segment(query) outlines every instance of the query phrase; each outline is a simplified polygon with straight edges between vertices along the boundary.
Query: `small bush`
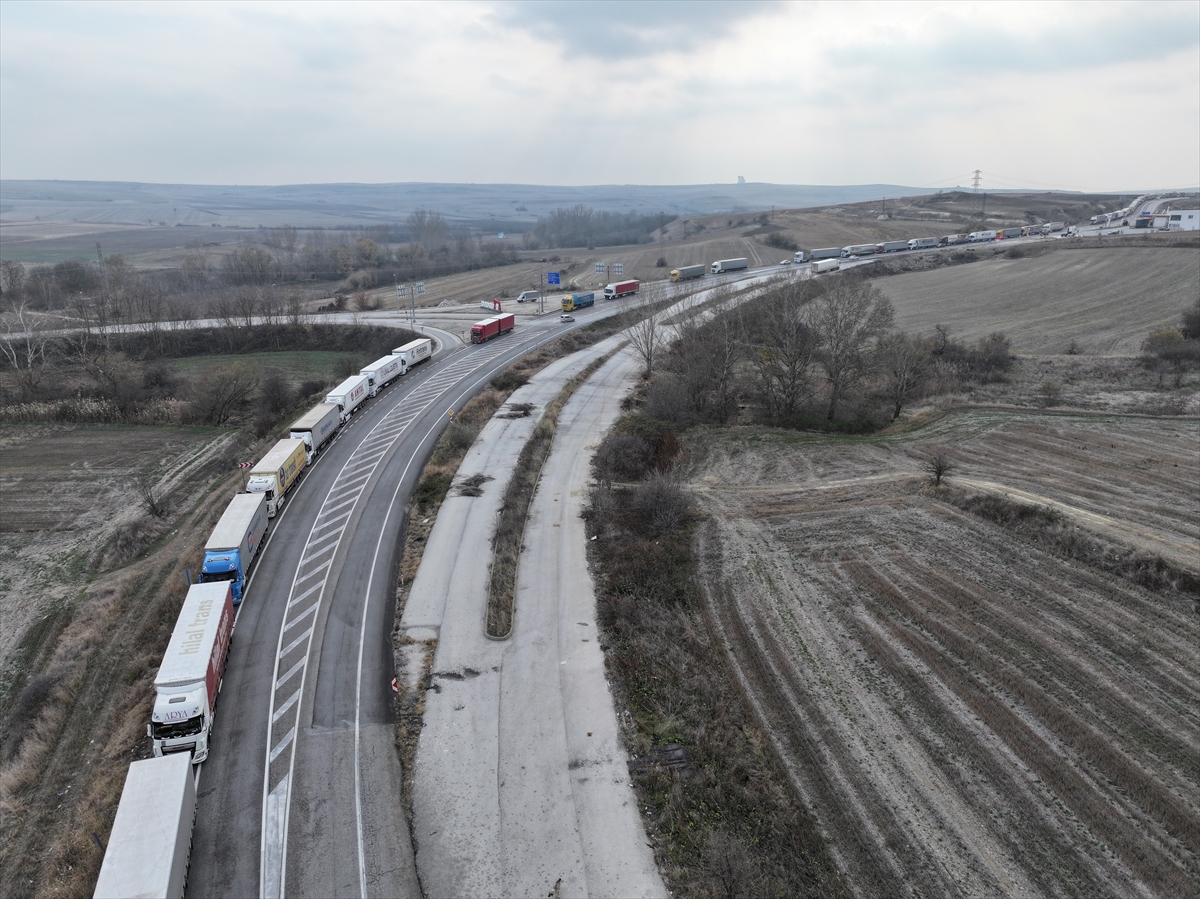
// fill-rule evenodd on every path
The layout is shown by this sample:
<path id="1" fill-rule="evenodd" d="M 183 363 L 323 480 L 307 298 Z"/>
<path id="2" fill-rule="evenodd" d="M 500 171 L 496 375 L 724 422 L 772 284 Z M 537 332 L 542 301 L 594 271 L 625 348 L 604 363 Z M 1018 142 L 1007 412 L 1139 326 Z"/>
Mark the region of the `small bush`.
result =
<path id="1" fill-rule="evenodd" d="M 506 369 L 490 381 L 490 386 L 499 391 L 509 393 L 530 382 L 528 377 L 511 369 Z"/>
<path id="2" fill-rule="evenodd" d="M 660 255 L 656 261 L 655 266 L 658 268 L 666 268 L 668 265 L 666 258 Z"/>
<path id="3" fill-rule="evenodd" d="M 425 476 L 418 485 L 415 496 L 415 502 L 423 512 L 441 502 L 448 494 L 452 481 L 450 475 L 442 473 L 432 473 Z"/>

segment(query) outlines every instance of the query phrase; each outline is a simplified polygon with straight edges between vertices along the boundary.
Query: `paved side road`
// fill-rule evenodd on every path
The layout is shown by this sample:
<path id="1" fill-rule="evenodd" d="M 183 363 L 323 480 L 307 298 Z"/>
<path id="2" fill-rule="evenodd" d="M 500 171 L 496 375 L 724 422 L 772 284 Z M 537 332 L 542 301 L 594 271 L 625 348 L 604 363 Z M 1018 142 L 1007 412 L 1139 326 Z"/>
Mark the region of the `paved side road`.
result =
<path id="1" fill-rule="evenodd" d="M 510 639 L 496 642 L 485 637 L 484 620 L 491 533 L 508 477 L 485 482 L 481 497 L 450 496 L 442 506 L 402 619 L 402 629 L 414 639 L 439 638 L 414 774 L 414 835 L 419 873 L 426 896 L 545 896 L 558 888 L 557 896 L 666 896 L 638 814 L 596 634 L 594 588 L 586 566 L 586 538 L 580 513 L 589 476 L 591 449 L 613 422 L 638 366 L 628 350 L 619 353 L 577 391 L 560 415 L 553 448 L 531 510 L 517 582 L 515 623 Z M 532 403 L 535 411 L 526 419 L 493 418 L 464 460 L 459 477 L 511 471 L 522 446 L 565 380 L 617 345 L 610 341 L 553 364 L 510 398 L 510 404 Z"/>

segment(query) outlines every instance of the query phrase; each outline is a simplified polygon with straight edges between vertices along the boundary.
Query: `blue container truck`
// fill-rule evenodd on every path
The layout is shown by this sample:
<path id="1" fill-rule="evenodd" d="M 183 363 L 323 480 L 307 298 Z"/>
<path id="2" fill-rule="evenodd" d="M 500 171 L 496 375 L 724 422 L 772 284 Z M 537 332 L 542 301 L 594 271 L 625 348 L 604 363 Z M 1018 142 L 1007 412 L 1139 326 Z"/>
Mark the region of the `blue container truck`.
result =
<path id="1" fill-rule="evenodd" d="M 234 605 L 239 604 L 242 598 L 247 573 L 265 538 L 268 523 L 267 502 L 265 493 L 247 493 L 235 495 L 206 543 L 200 578 L 202 583 L 230 581 Z"/>

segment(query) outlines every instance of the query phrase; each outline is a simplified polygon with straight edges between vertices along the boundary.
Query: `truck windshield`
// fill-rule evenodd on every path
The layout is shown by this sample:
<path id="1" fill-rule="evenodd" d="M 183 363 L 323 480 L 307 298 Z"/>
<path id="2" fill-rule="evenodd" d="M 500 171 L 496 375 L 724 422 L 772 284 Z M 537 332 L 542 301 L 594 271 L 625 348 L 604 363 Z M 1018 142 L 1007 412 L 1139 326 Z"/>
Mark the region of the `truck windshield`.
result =
<path id="1" fill-rule="evenodd" d="M 197 716 L 182 722 L 163 723 L 153 722 L 152 731 L 154 739 L 172 739 L 180 737 L 191 736 L 201 732 L 203 720 L 203 716 Z"/>
<path id="2" fill-rule="evenodd" d="M 223 581 L 231 581 L 236 580 L 237 574 L 236 570 L 231 570 L 227 572 L 210 573 L 206 572 L 202 574 L 202 582 L 209 583 Z"/>

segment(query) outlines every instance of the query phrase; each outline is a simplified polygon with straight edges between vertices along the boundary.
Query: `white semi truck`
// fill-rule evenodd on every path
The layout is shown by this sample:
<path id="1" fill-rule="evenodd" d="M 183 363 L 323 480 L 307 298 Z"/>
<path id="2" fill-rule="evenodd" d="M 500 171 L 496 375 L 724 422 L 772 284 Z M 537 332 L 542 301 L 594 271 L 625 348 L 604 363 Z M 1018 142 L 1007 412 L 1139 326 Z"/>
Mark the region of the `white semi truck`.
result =
<path id="1" fill-rule="evenodd" d="M 332 390 L 325 398 L 325 402 L 338 405 L 341 409 L 342 422 L 346 422 L 357 408 L 365 402 L 368 397 L 370 389 L 369 378 L 360 374 L 348 378 Z"/>
<path id="2" fill-rule="evenodd" d="M 715 261 L 711 265 L 711 273 L 716 274 L 734 271 L 744 270 L 748 268 L 748 259 L 744 258 L 735 258 Z"/>
<path id="3" fill-rule="evenodd" d="M 156 899 L 183 899 L 186 885 L 196 807 L 196 791 L 192 766 L 186 753 L 134 762 L 130 765 L 94 891 L 94 899 L 113 899 L 119 897 L 152 897 Z"/>
<path id="4" fill-rule="evenodd" d="M 147 727 L 155 757 L 176 753 L 190 756 L 192 763 L 200 763 L 207 758 L 214 713 L 234 624 L 234 612 L 230 582 L 193 584 L 189 589 L 154 683 L 156 694 L 150 723 Z"/>
<path id="5" fill-rule="evenodd" d="M 391 353 L 362 368 L 359 374 L 368 378 L 369 395 L 374 398 L 380 390 L 405 373 L 404 361 Z"/>
<path id="6" fill-rule="evenodd" d="M 291 425 L 289 438 L 304 440 L 306 447 L 307 464 L 311 464 L 324 446 L 333 439 L 342 423 L 340 405 L 328 403 L 320 403 Z"/>
<path id="7" fill-rule="evenodd" d="M 826 258 L 828 259 L 813 260 L 810 264 L 812 274 L 817 274 L 830 271 L 837 271 L 840 267 L 840 260 L 835 258 Z"/>
<path id="8" fill-rule="evenodd" d="M 401 358 L 405 367 L 405 372 L 420 363 L 429 360 L 432 356 L 432 339 L 425 338 L 414 340 L 392 350 L 392 354 Z"/>

